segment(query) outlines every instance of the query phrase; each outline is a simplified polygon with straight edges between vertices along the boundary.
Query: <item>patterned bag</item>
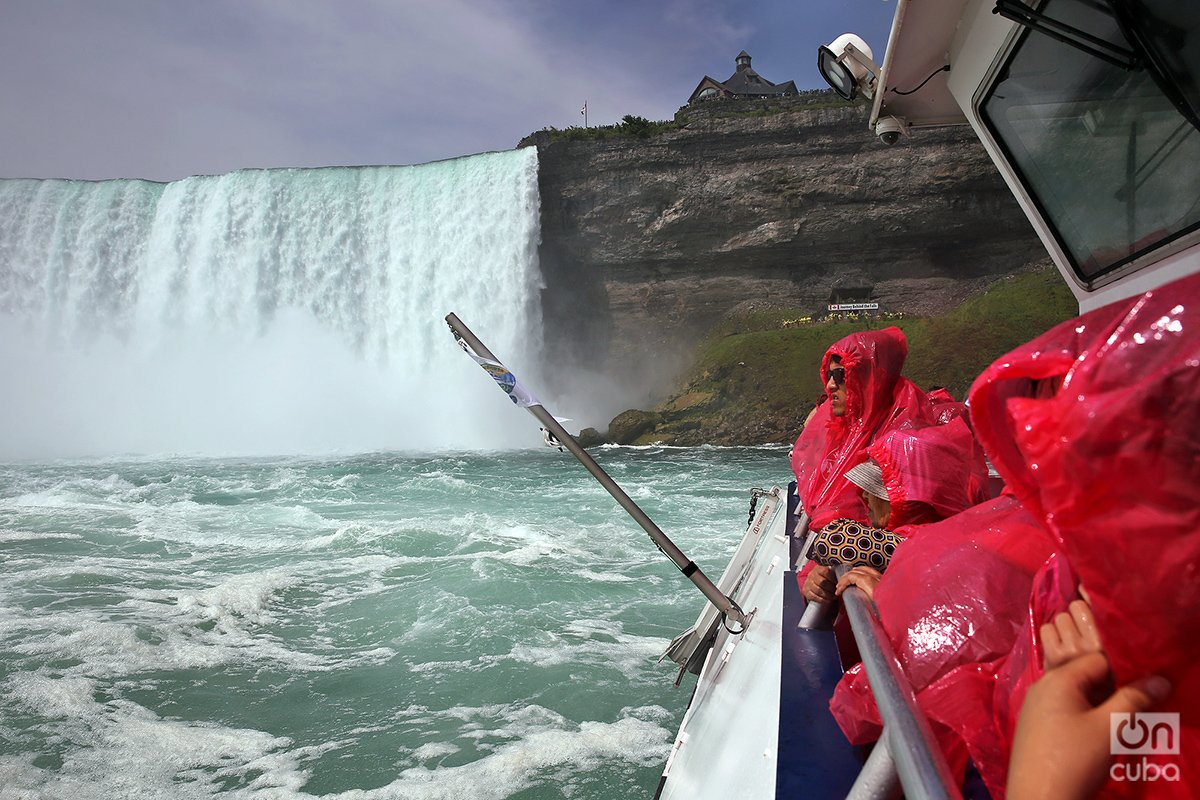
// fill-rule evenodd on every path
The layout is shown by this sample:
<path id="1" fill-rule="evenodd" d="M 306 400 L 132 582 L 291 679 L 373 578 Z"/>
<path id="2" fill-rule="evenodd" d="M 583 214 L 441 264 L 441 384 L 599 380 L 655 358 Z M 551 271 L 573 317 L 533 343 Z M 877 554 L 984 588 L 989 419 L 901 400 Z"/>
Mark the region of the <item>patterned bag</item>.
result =
<path id="1" fill-rule="evenodd" d="M 896 546 L 904 539 L 891 531 L 871 527 L 851 519 L 839 519 L 828 524 L 817 534 L 809 553 L 809 558 L 825 566 L 845 565 L 852 566 L 868 566 L 883 573 L 890 561 Z"/>

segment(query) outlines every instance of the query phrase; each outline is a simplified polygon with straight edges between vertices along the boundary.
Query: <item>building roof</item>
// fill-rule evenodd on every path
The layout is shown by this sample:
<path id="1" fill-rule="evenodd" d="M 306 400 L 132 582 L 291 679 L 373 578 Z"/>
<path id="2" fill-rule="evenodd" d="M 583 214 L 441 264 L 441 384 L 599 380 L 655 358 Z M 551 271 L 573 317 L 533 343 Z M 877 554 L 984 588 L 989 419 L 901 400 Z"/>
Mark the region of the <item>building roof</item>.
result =
<path id="1" fill-rule="evenodd" d="M 706 89 L 713 89 L 703 100 L 718 97 L 731 97 L 735 98 L 779 96 L 799 93 L 793 81 L 776 84 L 762 77 L 751 66 L 751 57 L 744 49 L 735 59 L 737 66 L 735 73 L 724 82 L 718 81 L 706 75 L 698 85 L 689 98 L 689 103 L 695 102 Z"/>

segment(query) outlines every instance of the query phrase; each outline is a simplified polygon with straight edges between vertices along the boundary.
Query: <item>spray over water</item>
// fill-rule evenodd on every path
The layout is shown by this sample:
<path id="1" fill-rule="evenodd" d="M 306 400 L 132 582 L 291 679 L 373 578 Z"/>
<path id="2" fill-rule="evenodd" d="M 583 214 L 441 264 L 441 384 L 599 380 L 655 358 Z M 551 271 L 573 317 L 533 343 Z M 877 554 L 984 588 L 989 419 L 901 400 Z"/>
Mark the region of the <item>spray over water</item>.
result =
<path id="1" fill-rule="evenodd" d="M 0 459 L 138 453 L 252 454 L 506 446 L 534 441 L 456 350 L 441 318 L 454 310 L 486 334 L 509 364 L 536 381 L 541 342 L 537 153 L 528 148 L 419 166 L 248 171 L 161 184 L 137 181 L 0 180 L 0 370 L 6 385 L 0 396 Z"/>

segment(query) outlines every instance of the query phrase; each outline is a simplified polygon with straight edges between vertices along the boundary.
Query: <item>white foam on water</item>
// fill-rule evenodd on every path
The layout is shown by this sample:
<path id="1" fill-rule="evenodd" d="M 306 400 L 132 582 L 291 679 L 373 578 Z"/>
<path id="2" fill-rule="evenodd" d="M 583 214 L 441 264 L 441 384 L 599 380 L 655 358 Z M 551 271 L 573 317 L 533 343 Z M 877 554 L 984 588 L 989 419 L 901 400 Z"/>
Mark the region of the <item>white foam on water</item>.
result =
<path id="1" fill-rule="evenodd" d="M 408 665 L 409 672 L 420 675 L 425 674 L 439 676 L 447 674 L 465 674 L 482 672 L 490 666 L 490 661 L 483 659 L 470 659 L 469 660 L 431 661 Z"/>
<path id="2" fill-rule="evenodd" d="M 509 797 L 524 792 L 603 796 L 606 782 L 661 765 L 685 699 L 669 688 L 671 673 L 655 665 L 675 616 L 682 631 L 703 602 L 601 490 L 579 480 L 581 523 L 562 502 L 525 488 L 546 479 L 546 459 L 521 455 L 412 457 L 385 454 L 372 458 L 200 460 L 0 467 L 0 514 L 8 531 L 81 537 L 85 544 L 15 539 L 4 546 L 7 570 L 0 574 L 0 643 L 23 680 L 0 683 L 0 736 L 25 752 L 0 755 L 0 798 L 135 797 L 307 799 L 311 775 L 321 776 L 322 793 L 359 798 Z M 669 475 L 655 478 L 647 465 L 625 463 L 663 495 L 662 520 L 671 535 L 707 570 L 721 565 L 744 528 L 744 503 L 728 509 L 728 491 L 694 489 L 706 473 L 686 458 L 670 456 Z M 282 682 L 315 698 L 311 724 L 264 703 L 263 719 L 230 721 L 203 693 L 174 687 L 226 685 L 253 704 Z M 574 679 L 590 680 L 599 705 L 569 720 L 553 702 Z M 395 771 L 379 774 L 379 753 L 363 743 L 381 736 L 395 749 Z M 474 696 L 502 701 L 499 705 L 430 710 Z M 34 493 L 44 506 L 16 508 L 12 499 Z M 359 758 L 371 767 L 371 784 L 356 779 Z M 177 700 L 138 709 L 143 696 Z M 477 483 L 468 493 L 443 476 Z M 500 491 L 510 470 L 512 491 Z M 123 738 L 146 751 L 133 754 Z"/>
<path id="3" fill-rule="evenodd" d="M 229 548 L 248 551 L 273 551 L 302 546 L 314 532 L 336 530 L 338 523 L 300 504 L 245 503 L 233 505 L 212 505 L 187 499 L 162 506 L 132 505 L 125 508 L 126 512 L 137 519 L 134 529 L 144 540 L 174 542 L 205 548 Z"/>
<path id="4" fill-rule="evenodd" d="M 415 651 L 423 640 L 433 640 L 449 643 L 470 640 L 482 626 L 493 624 L 486 610 L 473 605 L 470 600 L 438 588 L 431 588 L 416 599 L 410 627 L 398 638 L 397 643 L 404 650 Z"/>
<path id="5" fill-rule="evenodd" d="M 127 560 L 92 555 L 67 559 L 28 558 L 28 562 L 32 565 L 10 574 L 13 587 L 17 589 L 27 587 L 33 591 L 39 591 L 42 585 L 70 579 L 81 585 L 86 584 L 121 583 L 129 578 L 133 571 Z"/>
<path id="6" fill-rule="evenodd" d="M 297 576 L 278 571 L 259 571 L 254 573 L 231 576 L 219 584 L 204 590 L 179 592 L 174 599 L 179 616 L 215 622 L 217 629 L 226 632 L 243 629 L 246 625 L 260 625 L 275 621 L 276 617 L 270 609 L 271 602 L 277 593 L 298 583 Z"/>
<path id="7" fill-rule="evenodd" d="M 367 524 L 359 523 L 349 523 L 339 527 L 332 533 L 307 539 L 302 545 L 303 549 L 311 551 L 335 548 L 343 545 L 348 546 L 360 545 L 386 536 L 391 532 Z"/>
<path id="8" fill-rule="evenodd" d="M 514 645 L 508 656 L 513 661 L 546 667 L 570 664 L 614 669 L 620 672 L 632 683 L 645 678 L 647 667 L 662 655 L 669 643 L 666 638 L 635 636 L 621 632 L 619 623 L 601 623 L 580 620 L 567 625 L 561 633 L 554 634 L 555 643 L 548 646 L 540 646 L 523 642 Z M 584 641 L 571 641 L 582 636 Z M 604 638 L 596 638 L 597 634 Z"/>
<path id="9" fill-rule="evenodd" d="M 70 533 L 26 531 L 24 530 L 0 530 L 0 543 L 24 541 L 55 540 L 78 540 L 82 538 L 78 534 Z"/>
<path id="10" fill-rule="evenodd" d="M 416 748 L 412 752 L 413 758 L 422 761 L 429 761 L 437 759 L 460 752 L 461 748 L 451 744 L 445 743 L 429 743 Z"/>
<path id="11" fill-rule="evenodd" d="M 650 500 L 660 501 L 663 497 L 662 492 L 650 486 L 645 485 L 641 485 L 626 491 L 632 499 L 643 501 Z"/>
<path id="12" fill-rule="evenodd" d="M 277 608 L 282 602 L 278 595 L 304 581 L 293 573 L 277 570 L 264 570 L 251 573 L 229 576 L 216 585 L 197 590 L 144 590 L 134 593 L 142 602 L 141 609 L 166 607 L 165 617 L 154 621 L 158 630 L 164 630 L 169 641 L 176 642 L 181 639 L 205 650 L 208 658 L 219 658 L 238 663 L 274 662 L 296 671 L 331 671 L 369 664 L 385 663 L 396 654 L 392 648 L 383 646 L 349 652 L 315 653 L 287 642 L 268 629 L 285 615 L 296 616 L 304 611 L 293 607 Z M 319 614 L 319 608 L 310 613 Z"/>
<path id="13" fill-rule="evenodd" d="M 629 583 L 642 580 L 642 578 L 630 576 L 624 574 L 613 572 L 601 572 L 585 569 L 574 572 L 580 579 L 588 583 Z"/>
<path id="14" fill-rule="evenodd" d="M 10 678 L 5 688 L 6 693 L 17 699 L 20 704 L 30 711 L 47 718 L 78 718 L 93 710 L 96 704 L 93 698 L 97 683 L 94 679 L 81 677 L 64 677 L 54 678 L 45 674 L 33 673 L 18 673 Z"/>
<path id="15" fill-rule="evenodd" d="M 492 560 L 520 566 L 528 566 L 548 559 L 577 561 L 590 556 L 570 532 L 551 528 L 545 525 L 513 524 L 508 516 L 501 515 L 493 522 L 474 530 L 470 541 L 475 543 L 482 542 L 498 546 L 502 549 L 477 553 L 476 557 L 482 560 Z"/>
<path id="16" fill-rule="evenodd" d="M 5 507 L 13 510 L 30 509 L 46 509 L 50 510 L 69 509 L 79 509 L 84 510 L 97 507 L 99 504 L 93 496 L 60 488 L 53 488 L 23 494 L 0 501 L 0 507 Z"/>
<path id="17" fill-rule="evenodd" d="M 259 800 L 305 800 L 314 796 L 304 790 L 316 758 L 348 745 L 338 740 L 311 747 L 294 747 L 289 739 L 254 730 L 162 718 L 133 703 L 119 699 L 101 703 L 81 697 L 68 724 L 48 723 L 60 734 L 83 746 L 68 751 L 58 771 L 40 769 L 22 757 L 0 756 L 0 799 L 76 800 L 82 797 L 119 797 L 190 800 L 218 795 Z M 428 716 L 463 719 L 466 739 L 502 740 L 485 748 L 485 755 L 469 763 L 451 767 L 418 765 L 404 769 L 387 785 L 371 790 L 354 789 L 321 796 L 343 800 L 460 800 L 464 797 L 501 800 L 535 785 L 559 782 L 564 772 L 577 775 L 614 761 L 641 768 L 661 764 L 669 748 L 671 733 L 659 723 L 671 718 L 661 707 L 626 708 L 615 722 L 584 721 L 576 724 L 545 708 L 532 707 L 457 708 L 442 712 L 425 712 Z M 436 761 L 461 750 L 454 744 L 435 742 L 412 748 L 407 757 L 420 762 Z M 33 703 L 55 690 L 43 688 L 30 694 Z"/>
<path id="18" fill-rule="evenodd" d="M 94 615 L 75 612 L 41 616 L 36 622 L 39 627 L 45 626 L 48 630 L 26 636 L 23 640 L 11 646 L 12 651 L 23 656 L 45 660 L 71 659 L 82 663 L 70 669 L 70 673 L 105 678 L 121 677 L 153 669 L 212 668 L 233 662 L 239 656 L 233 649 L 208 646 L 176 632 L 155 643 L 139 638 L 135 625 L 107 621 Z"/>
<path id="19" fill-rule="evenodd" d="M 72 609 L 29 616 L 10 606 L 0 618 L 0 630 L 15 638 L 8 646 L 14 654 L 46 661 L 67 660 L 80 662 L 64 671 L 71 676 L 119 678 L 157 670 L 214 669 L 228 665 L 271 664 L 297 672 L 327 672 L 367 664 L 385 663 L 396 655 L 394 650 L 386 646 L 328 653 L 310 643 L 288 641 L 272 631 L 272 626 L 285 615 L 303 614 L 303 609 L 277 609 L 280 594 L 302 582 L 296 575 L 282 571 L 266 571 L 227 576 L 203 588 L 127 588 L 124 599 L 108 611 L 93 609 Z"/>
<path id="20" fill-rule="evenodd" d="M 14 696 L 31 711 L 53 718 L 39 727 L 53 738 L 68 740 L 74 745 L 63 754 L 61 767 L 55 770 L 37 768 L 28 757 L 0 756 L 0 797 L 51 800 L 130 797 L 151 800 L 211 798 L 230 784 L 241 786 L 227 795 L 233 797 L 302 797 L 301 788 L 309 776 L 302 764 L 337 746 L 337 742 L 309 748 L 291 748 L 291 740 L 255 730 L 231 728 L 211 723 L 165 719 L 126 699 L 94 700 L 90 681 L 28 674 L 8 682 Z"/>
<path id="21" fill-rule="evenodd" d="M 479 486 L 474 482 L 470 481 L 446 471 L 436 470 L 431 472 L 427 472 L 420 475 L 418 480 L 422 483 L 430 483 L 437 484 L 444 487 L 459 489 L 469 492 L 479 492 Z"/>
<path id="22" fill-rule="evenodd" d="M 612 723 L 588 721 L 576 724 L 552 712 L 533 706 L 515 711 L 501 727 L 476 730 L 477 738 L 509 738 L 478 760 L 460 766 L 431 768 L 419 766 L 403 770 L 395 781 L 375 790 L 352 790 L 331 795 L 341 800 L 459 800 L 467 795 L 477 800 L 502 800 L 536 785 L 559 783 L 563 769 L 575 774 L 588 772 L 606 762 L 619 761 L 636 767 L 647 767 L 660 764 L 668 753 L 672 733 L 652 720 L 658 714 L 654 708 L 638 715 L 638 710 L 626 709 L 627 715 Z"/>

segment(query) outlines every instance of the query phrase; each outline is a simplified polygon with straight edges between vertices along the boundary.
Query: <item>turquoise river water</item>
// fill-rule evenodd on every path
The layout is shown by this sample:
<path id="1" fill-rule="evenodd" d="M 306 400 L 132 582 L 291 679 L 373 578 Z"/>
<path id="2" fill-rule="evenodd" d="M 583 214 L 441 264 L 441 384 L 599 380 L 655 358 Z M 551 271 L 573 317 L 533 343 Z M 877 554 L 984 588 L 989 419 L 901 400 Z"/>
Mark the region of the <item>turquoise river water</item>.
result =
<path id="1" fill-rule="evenodd" d="M 651 795 L 695 680 L 673 689 L 674 665 L 656 662 L 670 638 L 692 623 L 704 600 L 571 456 L 547 449 L 505 451 L 242 459 L 172 458 L 0 463 L 0 798 L 473 798 L 609 798 Z M 746 526 L 750 487 L 778 484 L 789 475 L 785 449 L 602 448 L 596 457 L 690 557 L 716 579 Z"/>

